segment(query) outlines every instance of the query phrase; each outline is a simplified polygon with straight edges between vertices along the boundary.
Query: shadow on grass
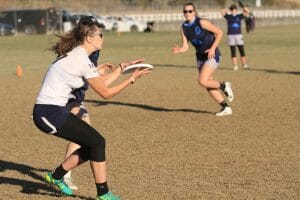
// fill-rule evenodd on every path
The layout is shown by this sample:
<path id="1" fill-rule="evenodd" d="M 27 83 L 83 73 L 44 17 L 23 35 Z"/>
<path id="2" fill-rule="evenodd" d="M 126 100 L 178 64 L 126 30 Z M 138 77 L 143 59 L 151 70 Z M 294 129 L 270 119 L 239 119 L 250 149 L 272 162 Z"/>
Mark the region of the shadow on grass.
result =
<path id="1" fill-rule="evenodd" d="M 51 170 L 43 169 L 38 169 L 27 165 L 1 160 L 0 161 L 0 170 L 1 174 L 0 178 L 0 185 L 4 184 L 8 185 L 17 186 L 23 187 L 22 188 L 20 192 L 29 195 L 45 195 L 57 198 L 63 198 L 67 197 L 57 190 L 52 188 L 52 187 L 45 183 L 39 183 L 44 181 L 44 177 L 36 173 L 39 172 L 48 172 Z M 6 177 L 2 176 L 2 173 L 6 171 L 7 170 L 11 170 L 16 171 L 24 175 L 36 180 L 40 182 L 31 181 L 18 178 L 10 177 Z M 76 197 L 78 199 L 88 200 L 92 200 L 94 198 L 89 198 L 77 195 L 73 195 L 72 197 Z"/>
<path id="2" fill-rule="evenodd" d="M 191 65 L 193 66 L 189 65 L 180 65 L 166 64 L 151 64 L 155 67 L 162 67 L 163 69 L 163 67 L 178 68 L 192 68 L 197 69 L 196 66 L 197 65 Z"/>
<path id="3" fill-rule="evenodd" d="M 245 70 L 250 71 L 252 71 L 263 72 L 277 74 L 287 74 L 296 75 L 300 75 L 300 71 L 287 71 L 271 69 L 260 69 L 250 68 Z M 195 68 L 196 70 L 196 66 L 184 65 L 179 65 L 163 64 L 154 64 L 152 65 L 158 67 L 162 67 L 179 68 Z M 221 67 L 217 69 L 220 70 L 227 70 L 232 71 L 232 68 L 225 68 Z"/>
<path id="4" fill-rule="evenodd" d="M 300 71 L 284 71 L 280 70 L 268 69 L 258 69 L 250 68 L 246 70 L 253 71 L 264 72 L 278 74 L 287 74 L 296 75 L 300 75 Z"/>
<path id="5" fill-rule="evenodd" d="M 173 109 L 168 108 L 156 107 L 148 105 L 140 104 L 126 103 L 122 102 L 110 101 L 92 100 L 85 99 L 84 102 L 91 103 L 93 103 L 95 107 L 96 106 L 114 105 L 125 106 L 133 107 L 142 109 L 147 110 L 161 112 L 183 112 L 200 113 L 209 114 L 213 114 L 212 112 L 197 110 L 187 108 Z"/>

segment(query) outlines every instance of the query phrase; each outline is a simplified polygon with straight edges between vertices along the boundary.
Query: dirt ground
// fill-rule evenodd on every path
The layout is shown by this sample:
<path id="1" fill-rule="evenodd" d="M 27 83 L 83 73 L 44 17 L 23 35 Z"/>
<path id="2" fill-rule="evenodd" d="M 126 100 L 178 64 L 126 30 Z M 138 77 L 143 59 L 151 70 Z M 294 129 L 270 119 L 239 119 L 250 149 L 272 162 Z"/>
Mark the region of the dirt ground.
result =
<path id="1" fill-rule="evenodd" d="M 232 71 L 230 67 L 221 67 L 216 74 L 217 80 L 229 80 L 232 84 L 236 100 L 232 103 L 233 115 L 226 117 L 213 116 L 220 108 L 197 83 L 197 73 L 195 68 L 189 65 L 163 64 L 151 62 L 156 67 L 152 74 L 139 80 L 120 95 L 110 100 L 103 100 L 92 91 L 88 92 L 85 103 L 89 111 L 94 127 L 105 136 L 107 143 L 108 182 L 112 191 L 126 200 L 239 200 L 243 199 L 256 200 L 288 200 L 300 199 L 299 189 L 300 175 L 299 171 L 300 95 L 300 75 L 299 66 L 272 62 L 267 65 L 252 65 L 250 70 Z M 0 165 L 0 199 L 29 199 L 33 200 L 76 199 L 93 199 L 97 194 L 88 162 L 72 172 L 79 189 L 73 197 L 66 197 L 44 183 L 43 175 L 57 166 L 63 159 L 67 142 L 39 131 L 30 118 L 31 112 L 45 69 L 26 72 L 22 78 L 18 78 L 12 73 L 0 73 L 1 114 Z"/>

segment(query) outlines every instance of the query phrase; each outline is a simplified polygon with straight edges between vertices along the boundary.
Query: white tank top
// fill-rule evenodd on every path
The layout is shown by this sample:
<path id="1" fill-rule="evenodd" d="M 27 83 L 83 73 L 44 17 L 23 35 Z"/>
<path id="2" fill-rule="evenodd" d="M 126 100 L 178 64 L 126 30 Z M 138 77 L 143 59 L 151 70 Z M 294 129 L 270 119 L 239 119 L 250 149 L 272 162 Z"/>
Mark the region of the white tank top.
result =
<path id="1" fill-rule="evenodd" d="M 41 89 L 37 98 L 36 104 L 48 104 L 52 105 L 65 106 L 68 101 L 68 99 L 72 97 L 71 91 L 78 88 L 82 87 L 84 84 L 83 78 L 84 79 L 94 78 L 99 76 L 98 70 L 90 60 L 87 53 L 85 49 L 79 46 L 70 51 L 65 57 L 60 58 L 56 61 L 50 66 L 46 75 L 43 81 Z"/>

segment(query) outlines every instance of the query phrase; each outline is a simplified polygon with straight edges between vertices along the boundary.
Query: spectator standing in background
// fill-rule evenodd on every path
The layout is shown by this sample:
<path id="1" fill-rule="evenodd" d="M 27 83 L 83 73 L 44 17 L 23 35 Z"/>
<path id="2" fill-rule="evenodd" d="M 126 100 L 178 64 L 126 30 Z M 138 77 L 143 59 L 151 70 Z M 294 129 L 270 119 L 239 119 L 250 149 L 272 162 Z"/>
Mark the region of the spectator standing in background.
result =
<path id="1" fill-rule="evenodd" d="M 225 9 L 224 8 L 221 12 L 222 16 L 226 19 L 227 23 L 228 44 L 230 48 L 231 54 L 231 59 L 233 66 L 233 70 L 238 70 L 239 68 L 237 63 L 236 48 L 237 47 L 239 51 L 241 58 L 242 65 L 244 69 L 247 69 L 248 67 L 246 60 L 246 56 L 244 48 L 244 42 L 242 33 L 241 28 L 241 23 L 242 19 L 249 14 L 249 9 L 246 7 L 240 2 L 239 3 L 240 5 L 243 9 L 243 13 L 238 13 L 236 4 L 232 4 L 229 8 L 229 12 Z"/>

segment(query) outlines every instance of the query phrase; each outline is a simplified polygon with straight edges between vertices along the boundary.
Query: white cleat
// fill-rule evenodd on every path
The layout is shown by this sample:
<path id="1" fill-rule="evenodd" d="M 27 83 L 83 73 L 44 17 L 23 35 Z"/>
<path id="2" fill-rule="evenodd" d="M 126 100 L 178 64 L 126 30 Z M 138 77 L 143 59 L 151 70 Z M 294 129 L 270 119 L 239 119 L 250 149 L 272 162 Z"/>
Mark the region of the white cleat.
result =
<path id="1" fill-rule="evenodd" d="M 216 116 L 225 116 L 233 114 L 232 113 L 232 109 L 229 107 L 225 107 L 224 109 L 217 113 L 216 112 Z"/>
<path id="2" fill-rule="evenodd" d="M 243 68 L 245 69 L 249 69 L 249 66 L 247 64 L 243 64 Z"/>
<path id="3" fill-rule="evenodd" d="M 233 70 L 235 71 L 239 70 L 239 69 L 238 65 L 234 65 Z"/>
<path id="4" fill-rule="evenodd" d="M 73 182 L 72 177 L 63 177 L 63 180 L 69 188 L 73 190 L 77 190 L 78 188 Z"/>
<path id="5" fill-rule="evenodd" d="M 228 82 L 223 83 L 225 84 L 225 87 L 224 92 L 227 97 L 228 101 L 231 102 L 232 102 L 234 98 L 233 93 L 231 86 L 232 85 Z"/>

